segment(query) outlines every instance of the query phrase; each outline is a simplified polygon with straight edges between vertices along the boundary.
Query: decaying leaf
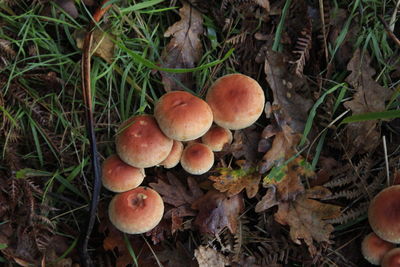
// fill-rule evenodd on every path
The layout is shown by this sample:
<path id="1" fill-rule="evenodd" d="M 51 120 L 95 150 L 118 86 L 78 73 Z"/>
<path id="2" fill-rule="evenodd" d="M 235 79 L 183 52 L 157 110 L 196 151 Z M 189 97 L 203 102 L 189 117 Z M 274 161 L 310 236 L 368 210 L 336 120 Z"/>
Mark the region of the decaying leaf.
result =
<path id="1" fill-rule="evenodd" d="M 226 192 L 228 196 L 233 196 L 239 193 L 244 189 L 246 189 L 246 193 L 249 198 L 253 197 L 257 194 L 259 187 L 261 176 L 256 167 L 245 166 L 245 160 L 239 160 L 235 163 L 240 167 L 239 169 L 223 168 L 219 170 L 220 175 L 216 176 L 210 176 L 209 179 L 215 182 L 213 185 L 218 191 L 222 192 Z"/>
<path id="2" fill-rule="evenodd" d="M 91 52 L 96 56 L 103 58 L 106 62 L 111 63 L 114 55 L 115 45 L 112 39 L 115 39 L 115 36 L 109 33 L 103 31 L 96 27 L 93 31 L 93 39 L 92 43 Z M 86 32 L 85 30 L 79 30 L 74 33 L 76 44 L 79 49 L 82 49 Z"/>
<path id="3" fill-rule="evenodd" d="M 258 144 L 261 137 L 259 132 L 257 131 L 255 126 L 251 126 L 244 129 L 235 131 L 233 138 L 233 142 L 231 146 L 232 155 L 237 159 L 244 157 L 249 163 L 253 163 L 257 162 L 259 158 L 258 149 Z"/>
<path id="4" fill-rule="evenodd" d="M 302 133 L 304 129 L 304 126 L 308 116 L 308 111 L 312 105 L 312 101 L 302 96 L 296 92 L 307 85 L 305 78 L 302 78 L 290 73 L 290 65 L 288 60 L 284 54 L 267 50 L 265 57 L 264 73 L 265 72 L 267 81 L 273 92 L 274 100 L 273 104 L 279 107 L 282 113 L 281 117 L 295 133 Z M 279 126 L 281 124 L 278 120 Z"/>
<path id="5" fill-rule="evenodd" d="M 212 248 L 207 247 L 203 246 L 199 246 L 195 251 L 195 256 L 198 262 L 199 266 L 200 267 L 207 267 L 211 266 L 216 267 L 223 267 L 230 264 L 229 260 L 223 255 L 219 252 Z"/>
<path id="6" fill-rule="evenodd" d="M 301 156 L 296 156 L 296 146 L 300 139 L 300 134 L 293 133 L 292 129 L 288 125 L 284 124 L 281 127 L 281 131 L 270 131 L 270 134 L 266 134 L 266 137 L 270 138 L 275 135 L 271 148 L 264 156 L 259 168 L 261 173 L 265 173 L 270 170 L 267 176 L 264 177 L 263 182 L 264 186 L 270 188 L 272 184 L 274 191 L 269 190 L 261 202 L 256 209 L 259 211 L 263 211 L 262 207 L 271 207 L 282 201 L 286 201 L 290 199 L 294 199 L 298 194 L 302 193 L 304 189 L 301 178 L 307 177 L 309 178 L 314 176 L 314 172 L 312 172 L 307 163 Z M 271 195 L 275 192 L 275 196 Z"/>
<path id="7" fill-rule="evenodd" d="M 55 2 L 68 14 L 72 17 L 75 18 L 79 17 L 78 16 L 78 12 L 74 2 L 74 0 L 56 0 Z"/>
<path id="8" fill-rule="evenodd" d="M 296 198 L 296 200 L 280 204 L 278 211 L 275 215 L 275 220 L 281 224 L 290 226 L 290 235 L 292 240 L 297 244 L 301 244 L 300 239 L 303 239 L 309 249 L 311 256 L 316 255 L 316 249 L 313 243 L 314 239 L 317 242 L 330 242 L 330 235 L 335 228 L 324 220 L 335 218 L 340 216 L 340 207 L 335 205 L 323 203 L 314 199 L 320 199 L 330 195 L 330 191 L 323 187 L 319 186 L 306 190 L 304 194 Z"/>
<path id="9" fill-rule="evenodd" d="M 161 67 L 172 68 L 193 68 L 200 59 L 202 54 L 202 45 L 199 36 L 203 31 L 203 21 L 201 13 L 184 1 L 183 6 L 179 11 L 179 13 L 181 20 L 170 26 L 164 34 L 164 37 L 172 37 L 163 54 Z M 173 73 L 161 72 L 164 88 L 167 92 L 173 90 L 183 90 L 186 88 L 193 89 L 194 84 L 191 73 Z"/>
<path id="10" fill-rule="evenodd" d="M 188 189 L 181 183 L 177 177 L 172 174 L 173 173 L 167 172 L 167 177 L 169 184 L 160 179 L 155 183 L 150 183 L 149 186 L 156 190 L 162 197 L 164 202 L 169 204 L 173 206 L 174 208 L 167 210 L 164 215 L 164 219 L 171 219 L 172 222 L 171 231 L 173 233 L 177 230 L 179 230 L 183 221 L 182 218 L 186 216 L 195 216 L 196 212 L 191 208 L 192 203 L 193 203 L 203 195 L 201 190 L 194 179 L 191 177 L 187 178 Z"/>
<path id="11" fill-rule="evenodd" d="M 226 196 L 226 194 L 220 192 L 212 189 L 199 199 L 193 203 L 192 208 L 199 210 L 199 212 L 194 222 L 199 228 L 202 233 L 207 233 L 215 235 L 219 233 L 226 225 L 231 233 L 235 233 L 237 229 L 239 215 L 242 211 L 244 207 L 243 198 L 241 194 L 230 197 Z"/>
<path id="12" fill-rule="evenodd" d="M 389 100 L 392 91 L 378 84 L 373 78 L 376 72 L 370 65 L 371 63 L 371 58 L 367 52 L 363 52 L 359 49 L 357 49 L 347 66 L 347 69 L 352 72 L 345 80 L 358 91 L 353 95 L 353 100 L 344 103 L 345 107 L 352 110 L 352 114 L 360 114 L 370 112 L 377 112 L 385 110 L 385 101 Z M 380 134 L 377 128 L 377 120 L 372 120 L 370 121 L 351 123 L 346 126 L 347 143 L 346 141 L 350 156 L 354 155 L 356 153 L 363 153 L 372 151 L 379 143 Z"/>

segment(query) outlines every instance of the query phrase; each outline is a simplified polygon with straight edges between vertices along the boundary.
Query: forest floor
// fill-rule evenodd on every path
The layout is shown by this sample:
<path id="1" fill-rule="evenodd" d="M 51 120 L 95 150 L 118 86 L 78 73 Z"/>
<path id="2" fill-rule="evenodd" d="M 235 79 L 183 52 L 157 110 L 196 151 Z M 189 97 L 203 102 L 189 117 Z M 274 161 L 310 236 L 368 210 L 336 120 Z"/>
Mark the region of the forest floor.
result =
<path id="1" fill-rule="evenodd" d="M 85 266 L 84 260 L 90 257 L 95 266 L 276 266 L 370 266 L 362 256 L 360 246 L 363 237 L 371 232 L 367 212 L 371 199 L 384 188 L 400 182 L 400 98 L 400 47 L 399 0 L 318 0 L 228 0 L 216 1 L 110 0 L 100 4 L 92 0 L 0 0 L 0 266 Z M 133 115 L 153 113 L 154 103 L 164 94 L 172 90 L 186 90 L 204 99 L 208 89 L 218 78 L 230 73 L 242 73 L 258 81 L 266 96 L 265 111 L 253 126 L 233 132 L 233 142 L 215 155 L 215 165 L 203 175 L 189 175 L 179 165 L 171 169 L 148 167 L 143 184 L 159 192 L 165 203 L 164 217 L 154 229 L 144 234 L 130 235 L 118 231 L 109 221 L 107 207 L 115 193 L 101 188 L 98 204 L 90 202 L 97 186 L 88 121 L 93 115 L 93 126 L 100 163 L 115 152 L 115 136 L 121 123 Z M 88 237 L 88 254 L 82 253 L 81 237 Z M 89 31 L 93 37 L 91 51 L 85 40 Z M 87 230 L 90 217 L 94 222 L 93 230 Z M 91 75 L 82 80 L 82 72 Z"/>

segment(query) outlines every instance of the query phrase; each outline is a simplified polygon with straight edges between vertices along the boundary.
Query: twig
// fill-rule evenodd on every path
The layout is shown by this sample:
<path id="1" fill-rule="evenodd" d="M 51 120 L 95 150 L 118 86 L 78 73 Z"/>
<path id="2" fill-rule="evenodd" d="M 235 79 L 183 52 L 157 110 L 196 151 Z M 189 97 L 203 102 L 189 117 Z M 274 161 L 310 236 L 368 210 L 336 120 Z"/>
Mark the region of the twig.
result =
<path id="1" fill-rule="evenodd" d="M 394 34 L 391 30 L 389 26 L 385 20 L 384 21 L 383 17 L 379 16 L 379 18 L 385 29 L 390 38 L 394 41 L 397 46 L 400 47 L 400 41 Z"/>
<path id="2" fill-rule="evenodd" d="M 80 254 L 82 266 L 86 267 L 93 266 L 93 264 L 87 251 L 89 239 L 94 226 L 101 187 L 100 163 L 99 162 L 94 127 L 94 123 L 91 90 L 91 81 L 90 77 L 91 69 L 91 49 L 93 38 L 92 28 L 100 21 L 103 16 L 112 5 L 110 4 L 104 7 L 110 0 L 103 0 L 100 6 L 98 7 L 93 16 L 93 20 L 90 24 L 84 40 L 81 68 L 82 82 L 83 97 L 85 108 L 86 124 L 89 137 L 91 156 L 91 160 L 93 171 L 93 176 L 94 182 L 92 196 L 89 209 L 89 217 L 85 229 L 82 234 L 80 242 Z"/>
<path id="3" fill-rule="evenodd" d="M 389 187 L 391 185 L 390 182 L 389 165 L 387 150 L 386 137 L 384 136 L 382 137 L 383 141 L 383 145 L 385 158 L 385 162 L 387 178 L 387 186 Z"/>

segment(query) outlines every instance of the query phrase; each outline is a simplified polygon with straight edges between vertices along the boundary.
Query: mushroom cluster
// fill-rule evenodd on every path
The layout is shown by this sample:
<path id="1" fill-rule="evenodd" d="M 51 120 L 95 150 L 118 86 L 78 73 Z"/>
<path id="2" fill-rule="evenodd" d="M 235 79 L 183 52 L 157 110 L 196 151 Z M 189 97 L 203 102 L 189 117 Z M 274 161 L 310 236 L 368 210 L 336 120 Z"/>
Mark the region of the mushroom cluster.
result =
<path id="1" fill-rule="evenodd" d="M 148 232 L 161 221 L 164 209 L 162 198 L 157 192 L 149 188 L 139 186 L 145 178 L 145 168 L 156 166 L 162 166 L 166 168 L 173 168 L 179 163 L 186 172 L 195 175 L 201 175 L 210 170 L 214 164 L 214 152 L 221 151 L 232 142 L 232 130 L 244 129 L 254 123 L 263 112 L 265 100 L 263 89 L 254 79 L 242 74 L 231 74 L 219 78 L 209 89 L 206 96 L 206 101 L 185 91 L 172 91 L 165 94 L 159 99 L 154 108 L 154 115 L 136 115 L 123 122 L 119 128 L 116 137 L 116 155 L 111 156 L 104 161 L 102 167 L 102 180 L 105 187 L 109 190 L 117 193 L 111 201 L 109 207 L 109 217 L 114 226 L 121 231 L 132 234 Z"/>
<path id="2" fill-rule="evenodd" d="M 362 254 L 366 260 L 375 265 L 380 265 L 384 267 L 400 267 L 400 248 L 396 248 L 396 244 L 400 244 L 400 185 L 394 185 L 384 189 L 373 198 L 368 209 L 368 220 L 373 232 L 367 235 L 362 242 Z"/>

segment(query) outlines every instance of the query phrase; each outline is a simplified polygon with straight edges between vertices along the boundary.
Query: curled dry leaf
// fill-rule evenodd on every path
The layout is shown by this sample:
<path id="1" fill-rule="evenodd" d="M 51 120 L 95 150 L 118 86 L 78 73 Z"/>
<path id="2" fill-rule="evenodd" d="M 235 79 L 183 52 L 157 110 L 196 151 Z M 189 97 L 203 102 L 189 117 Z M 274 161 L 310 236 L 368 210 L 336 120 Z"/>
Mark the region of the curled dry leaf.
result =
<path id="1" fill-rule="evenodd" d="M 370 112 L 377 112 L 385 110 L 385 101 L 389 100 L 392 92 L 387 88 L 383 87 L 376 82 L 373 78 L 376 72 L 370 65 L 371 63 L 371 58 L 367 52 L 363 52 L 359 49 L 357 49 L 347 66 L 347 69 L 352 72 L 345 80 L 358 91 L 353 95 L 353 100 L 344 103 L 345 107 L 352 110 L 352 114 L 360 114 Z M 377 120 L 370 120 L 370 121 L 351 123 L 346 126 L 346 146 L 349 151 L 350 157 L 356 153 L 363 153 L 372 151 L 379 144 L 380 134 L 377 128 Z"/>
<path id="2" fill-rule="evenodd" d="M 231 233 L 235 233 L 237 229 L 239 215 L 243 210 L 244 207 L 243 198 L 241 194 L 236 195 L 232 197 L 228 197 L 223 193 L 212 189 L 199 199 L 193 203 L 192 208 L 199 210 L 199 212 L 194 222 L 199 228 L 202 233 L 207 233 L 215 235 L 219 233 L 226 225 Z"/>
<path id="3" fill-rule="evenodd" d="M 226 192 L 228 196 L 232 196 L 238 194 L 244 189 L 246 189 L 247 196 L 250 198 L 254 197 L 257 193 L 259 188 L 259 184 L 261 179 L 261 176 L 255 167 L 245 166 L 245 160 L 239 160 L 235 163 L 240 166 L 240 169 L 222 168 L 218 170 L 220 175 L 216 176 L 210 176 L 209 179 L 215 182 L 213 185 L 218 191 L 222 192 Z"/>
<path id="4" fill-rule="evenodd" d="M 311 256 L 316 256 L 316 249 L 313 243 L 314 239 L 317 242 L 330 242 L 330 235 L 335 228 L 324 220 L 335 218 L 340 216 L 340 207 L 335 205 L 323 203 L 314 199 L 319 199 L 324 198 L 330 195 L 330 191 L 324 187 L 318 186 L 307 190 L 300 196 L 296 200 L 280 204 L 278 211 L 275 215 L 275 220 L 281 224 L 290 226 L 290 234 L 291 238 L 295 243 L 299 244 L 301 243 L 300 239 L 303 239 L 307 245 Z"/>
<path id="5" fill-rule="evenodd" d="M 230 264 L 229 260 L 223 255 L 217 251 L 215 249 L 204 246 L 200 246 L 196 249 L 194 254 L 198 262 L 199 266 L 200 267 L 207 267 L 211 266 L 216 267 L 223 267 Z"/>
<path id="6" fill-rule="evenodd" d="M 91 52 L 96 56 L 103 58 L 106 62 L 111 63 L 113 59 L 115 47 L 115 43 L 111 40 L 116 38 L 115 36 L 109 33 L 105 32 L 100 29 L 96 27 L 93 31 L 93 39 L 92 43 Z M 82 50 L 85 36 L 87 31 L 83 30 L 79 30 L 74 33 L 74 35 L 77 47 Z"/>
<path id="7" fill-rule="evenodd" d="M 167 46 L 162 57 L 162 67 L 171 68 L 193 68 L 200 59 L 202 54 L 202 45 L 199 37 L 203 30 L 203 21 L 201 13 L 187 3 L 183 1 L 183 7 L 179 10 L 180 20 L 168 28 L 163 37 L 173 37 Z M 191 73 L 179 73 L 161 72 L 163 85 L 166 91 L 176 90 L 193 89 L 193 85 L 194 85 Z"/>

